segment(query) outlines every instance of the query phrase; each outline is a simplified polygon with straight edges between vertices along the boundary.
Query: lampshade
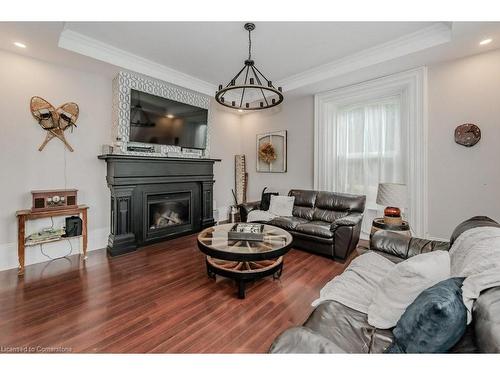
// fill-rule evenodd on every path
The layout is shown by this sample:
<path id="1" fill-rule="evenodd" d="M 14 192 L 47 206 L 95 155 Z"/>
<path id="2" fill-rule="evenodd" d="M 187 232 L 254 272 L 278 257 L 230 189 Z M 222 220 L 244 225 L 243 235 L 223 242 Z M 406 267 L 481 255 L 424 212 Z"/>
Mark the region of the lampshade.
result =
<path id="1" fill-rule="evenodd" d="M 377 197 L 376 202 L 378 205 L 396 207 L 401 208 L 405 208 L 408 206 L 407 201 L 407 187 L 405 184 L 389 183 L 379 183 Z"/>

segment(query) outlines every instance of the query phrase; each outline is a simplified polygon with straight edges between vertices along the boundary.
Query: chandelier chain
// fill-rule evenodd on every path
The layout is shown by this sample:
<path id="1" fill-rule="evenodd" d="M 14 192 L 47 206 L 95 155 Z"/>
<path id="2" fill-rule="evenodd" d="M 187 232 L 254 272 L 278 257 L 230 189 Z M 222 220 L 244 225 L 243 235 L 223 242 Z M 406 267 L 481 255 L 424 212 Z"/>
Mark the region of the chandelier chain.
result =
<path id="1" fill-rule="evenodd" d="M 248 47 L 249 55 L 248 60 L 251 60 L 251 30 L 248 30 L 249 47 L 249 49 Z"/>

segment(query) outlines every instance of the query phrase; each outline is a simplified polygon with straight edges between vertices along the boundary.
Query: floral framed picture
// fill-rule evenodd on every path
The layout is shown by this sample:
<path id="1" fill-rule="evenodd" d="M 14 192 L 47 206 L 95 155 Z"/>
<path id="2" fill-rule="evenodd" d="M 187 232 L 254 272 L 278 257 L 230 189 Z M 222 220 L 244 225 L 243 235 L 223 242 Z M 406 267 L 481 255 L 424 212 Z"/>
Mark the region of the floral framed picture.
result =
<path id="1" fill-rule="evenodd" d="M 274 132 L 270 132 L 257 135 L 256 146 L 256 156 L 257 164 L 256 166 L 257 172 L 274 173 L 285 173 L 287 170 L 287 131 L 278 131 Z"/>

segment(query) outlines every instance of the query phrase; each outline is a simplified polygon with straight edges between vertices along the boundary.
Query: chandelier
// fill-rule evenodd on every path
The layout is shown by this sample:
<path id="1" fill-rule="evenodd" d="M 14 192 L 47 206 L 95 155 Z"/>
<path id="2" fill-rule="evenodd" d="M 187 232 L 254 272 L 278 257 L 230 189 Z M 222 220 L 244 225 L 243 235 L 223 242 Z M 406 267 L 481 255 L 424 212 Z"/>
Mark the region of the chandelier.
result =
<path id="1" fill-rule="evenodd" d="M 251 33 L 255 28 L 255 24 L 251 23 L 246 23 L 243 28 L 248 31 L 249 48 L 248 49 L 248 59 L 245 60 L 243 68 L 235 75 L 225 87 L 219 85 L 218 90 L 215 95 L 216 101 L 224 106 L 240 110 L 257 110 L 270 108 L 279 105 L 283 100 L 282 87 L 275 88 L 270 80 L 265 77 L 256 66 L 251 54 Z"/>

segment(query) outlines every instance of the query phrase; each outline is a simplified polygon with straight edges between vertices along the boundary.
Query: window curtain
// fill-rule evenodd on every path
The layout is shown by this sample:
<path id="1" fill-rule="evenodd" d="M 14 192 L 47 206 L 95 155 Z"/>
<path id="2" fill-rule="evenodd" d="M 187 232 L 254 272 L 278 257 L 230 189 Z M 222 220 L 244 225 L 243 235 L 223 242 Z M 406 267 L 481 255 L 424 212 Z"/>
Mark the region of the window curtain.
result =
<path id="1" fill-rule="evenodd" d="M 328 121 L 331 125 L 329 135 L 324 142 L 329 145 L 327 156 L 331 174 L 330 178 L 323 179 L 323 189 L 354 194 L 363 194 L 367 197 L 365 214 L 362 227 L 363 238 L 368 238 L 373 218 L 383 216 L 383 207 L 379 207 L 376 203 L 377 190 L 379 182 L 388 182 L 405 183 L 405 175 L 404 143 L 404 131 L 401 120 L 401 99 L 399 95 L 375 101 L 371 101 L 340 107 L 331 112 Z"/>

